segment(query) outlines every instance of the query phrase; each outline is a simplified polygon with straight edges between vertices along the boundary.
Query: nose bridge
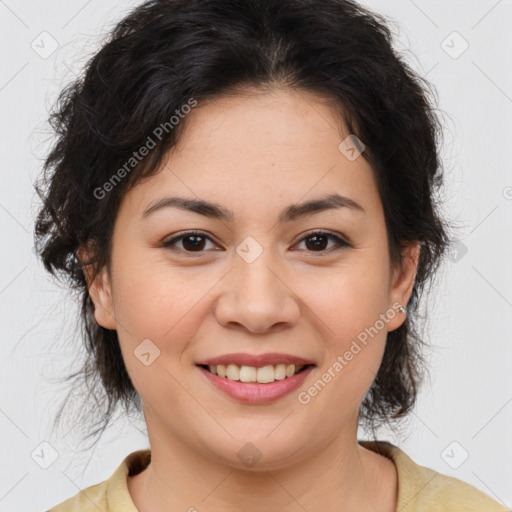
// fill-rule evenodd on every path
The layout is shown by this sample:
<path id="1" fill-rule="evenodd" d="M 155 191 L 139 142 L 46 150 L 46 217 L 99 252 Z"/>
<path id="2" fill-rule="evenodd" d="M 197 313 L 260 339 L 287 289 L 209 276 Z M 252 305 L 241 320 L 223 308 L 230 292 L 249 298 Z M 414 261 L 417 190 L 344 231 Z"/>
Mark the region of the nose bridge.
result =
<path id="1" fill-rule="evenodd" d="M 280 288 L 281 284 L 275 275 L 279 266 L 271 247 L 264 247 L 251 237 L 247 237 L 237 248 L 236 252 L 239 257 L 235 259 L 236 285 L 236 293 L 239 300 L 250 297 L 255 304 L 260 301 L 272 308 L 272 302 L 279 300 L 278 296 L 284 292 Z"/>
<path id="2" fill-rule="evenodd" d="M 281 266 L 277 254 L 269 247 L 265 247 L 249 237 L 236 248 L 237 253 L 234 258 L 233 267 L 227 282 L 227 293 L 223 293 L 217 306 L 217 319 L 225 325 L 232 323 L 240 324 L 253 332 L 262 332 L 277 324 L 290 324 L 297 321 L 299 312 L 298 305 L 291 290 L 279 276 Z"/>

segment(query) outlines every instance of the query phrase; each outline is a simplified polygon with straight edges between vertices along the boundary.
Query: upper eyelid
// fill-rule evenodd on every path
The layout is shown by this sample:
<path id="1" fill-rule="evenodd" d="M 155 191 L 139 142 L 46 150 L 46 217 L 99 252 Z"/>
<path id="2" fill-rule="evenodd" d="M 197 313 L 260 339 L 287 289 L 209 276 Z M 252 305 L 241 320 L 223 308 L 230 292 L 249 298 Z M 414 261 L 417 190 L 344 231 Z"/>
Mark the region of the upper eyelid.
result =
<path id="1" fill-rule="evenodd" d="M 303 242 L 305 238 L 318 234 L 327 236 L 336 239 L 336 243 L 338 247 L 346 246 L 350 246 L 351 242 L 344 235 L 336 234 L 326 230 L 316 229 L 307 232 L 301 235 L 301 238 L 293 245 Z M 162 243 L 162 245 L 167 246 L 174 245 L 182 239 L 188 236 L 202 236 L 218 246 L 216 241 L 208 234 L 204 232 L 195 230 L 190 230 L 177 235 Z M 187 252 L 192 253 L 195 251 L 184 251 Z M 196 251 L 199 253 L 204 251 Z M 314 250 L 309 252 L 315 252 Z M 322 250 L 317 252 L 323 252 Z"/>
<path id="2" fill-rule="evenodd" d="M 319 254 L 326 253 L 335 248 L 341 249 L 342 248 L 352 247 L 353 246 L 350 240 L 346 236 L 339 234 L 333 233 L 329 231 L 318 230 L 314 230 L 301 235 L 301 237 L 294 245 L 301 243 L 309 237 L 317 234 L 324 235 L 332 239 L 334 239 L 336 247 L 332 248 L 329 250 L 323 250 L 318 252 Z M 317 251 L 308 251 L 313 254 Z"/>
<path id="3" fill-rule="evenodd" d="M 187 237 L 188 236 L 201 236 L 208 239 L 214 243 L 217 243 L 211 236 L 204 232 L 200 231 L 190 230 L 173 236 L 168 239 L 165 239 L 162 243 L 165 245 L 172 243 L 170 242 L 175 242 Z"/>

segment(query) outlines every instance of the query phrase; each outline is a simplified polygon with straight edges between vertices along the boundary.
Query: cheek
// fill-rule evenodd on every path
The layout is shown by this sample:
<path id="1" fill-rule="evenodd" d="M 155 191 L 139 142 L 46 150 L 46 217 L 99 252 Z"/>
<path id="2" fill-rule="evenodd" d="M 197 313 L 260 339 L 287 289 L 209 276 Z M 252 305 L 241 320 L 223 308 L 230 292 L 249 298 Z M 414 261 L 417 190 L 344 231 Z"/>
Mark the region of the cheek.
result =
<path id="1" fill-rule="evenodd" d="M 321 321 L 326 343 L 326 358 L 322 364 L 322 371 L 330 373 L 324 379 L 335 382 L 332 392 L 348 406 L 347 399 L 352 404 L 360 401 L 373 381 L 381 363 L 387 336 L 387 321 L 392 320 L 395 311 L 388 311 L 387 292 L 388 275 L 385 261 L 366 259 L 362 255 L 357 262 L 332 274 L 323 286 L 317 287 L 315 295 L 309 298 L 308 304 Z"/>
<path id="2" fill-rule="evenodd" d="M 121 327 L 125 330 L 132 343 L 138 343 L 146 338 L 154 339 L 159 344 L 170 338 L 179 339 L 175 332 L 182 332 L 184 323 L 182 319 L 189 316 L 194 316 L 195 307 L 208 292 L 215 282 L 212 276 L 205 274 L 200 279 L 196 278 L 186 269 L 175 267 L 164 261 L 153 262 L 146 252 L 141 253 L 139 257 L 118 262 L 116 272 L 114 296 L 115 315 Z"/>
<path id="3" fill-rule="evenodd" d="M 118 335 L 125 365 L 136 389 L 143 395 L 145 389 L 158 388 L 173 379 L 166 373 L 181 365 L 181 355 L 196 335 L 198 326 L 206 313 L 205 306 L 208 302 L 207 296 L 219 278 L 209 274 L 203 274 L 201 278 L 195 277 L 185 269 L 174 268 L 161 262 L 151 264 L 147 254 L 140 256 L 138 262 L 133 258 L 116 261 L 114 299 L 115 314 L 118 327 Z M 153 361 L 147 366 L 143 363 Z"/>
<path id="4" fill-rule="evenodd" d="M 123 359 L 132 383 L 144 402 L 155 410 L 175 409 L 186 406 L 187 397 L 175 376 L 181 355 L 197 329 L 197 316 L 201 310 L 201 299 L 211 287 L 205 282 L 191 287 L 191 281 L 180 275 L 173 269 L 159 265 L 131 265 L 127 261 L 119 264 L 115 284 L 115 312 L 118 323 L 118 334 Z"/>
<path id="5" fill-rule="evenodd" d="M 364 256 L 371 256 L 360 253 L 348 265 L 332 270 L 322 278 L 305 280 L 303 284 L 305 291 L 307 286 L 313 291 L 307 294 L 307 304 L 325 325 L 325 330 L 329 339 L 343 347 L 345 343 L 375 323 L 388 306 L 388 274 L 386 262 L 378 261 Z"/>

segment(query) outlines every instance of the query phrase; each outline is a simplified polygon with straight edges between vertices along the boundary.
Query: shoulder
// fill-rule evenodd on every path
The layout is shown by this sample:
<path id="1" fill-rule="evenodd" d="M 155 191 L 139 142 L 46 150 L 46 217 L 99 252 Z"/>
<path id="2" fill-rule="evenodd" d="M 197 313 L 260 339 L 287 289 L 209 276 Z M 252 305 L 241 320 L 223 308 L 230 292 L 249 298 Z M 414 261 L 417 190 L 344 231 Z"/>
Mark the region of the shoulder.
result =
<path id="1" fill-rule="evenodd" d="M 393 460 L 397 469 L 398 479 L 398 501 L 397 510 L 404 512 L 424 511 L 447 512 L 474 512 L 478 511 L 495 512 L 506 512 L 510 510 L 489 496 L 473 486 L 456 478 L 448 476 L 418 464 L 399 448 L 390 443 L 383 441 L 360 441 L 361 445 Z"/>
<path id="2" fill-rule="evenodd" d="M 139 450 L 128 455 L 109 478 L 104 481 L 86 488 L 82 490 L 72 497 L 53 507 L 47 512 L 98 512 L 99 509 L 103 512 L 137 512 L 128 490 L 127 481 L 128 474 L 134 474 L 140 471 L 150 463 L 150 449 L 146 450 Z"/>
<path id="3" fill-rule="evenodd" d="M 104 511 L 109 510 L 107 507 L 107 491 L 108 480 L 89 487 L 81 491 L 74 496 L 51 508 L 48 512 L 90 512 L 100 510 Z"/>

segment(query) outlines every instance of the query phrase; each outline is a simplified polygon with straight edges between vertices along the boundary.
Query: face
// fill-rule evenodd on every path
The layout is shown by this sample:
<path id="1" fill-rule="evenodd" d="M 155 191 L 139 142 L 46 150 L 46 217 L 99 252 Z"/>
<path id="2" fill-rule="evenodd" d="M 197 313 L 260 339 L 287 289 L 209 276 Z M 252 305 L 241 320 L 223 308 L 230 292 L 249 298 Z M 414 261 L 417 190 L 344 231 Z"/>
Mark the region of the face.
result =
<path id="1" fill-rule="evenodd" d="M 398 303 L 405 306 L 412 290 L 419 248 L 413 245 L 405 251 L 403 267 L 393 268 L 389 258 L 384 214 L 373 171 L 363 156 L 338 148 L 349 132 L 340 133 L 337 115 L 326 102 L 308 92 L 246 90 L 238 95 L 198 104 L 186 118 L 185 130 L 159 173 L 141 182 L 124 196 L 114 227 L 111 275 L 104 271 L 90 287 L 98 323 L 117 332 L 126 368 L 143 402 L 151 444 L 166 441 L 210 460 L 243 468 L 243 454 L 262 454 L 258 469 L 283 467 L 319 453 L 341 436 L 355 440 L 359 405 L 379 369 L 388 333 L 401 325 L 406 317 L 397 311 Z M 274 383 L 236 383 L 198 366 L 216 357 L 220 363 L 238 360 L 232 354 L 263 356 L 258 360 L 239 359 L 249 380 L 259 373 L 251 368 L 274 365 Z M 153 208 L 160 200 L 171 197 L 210 202 L 217 206 L 193 211 L 176 203 Z M 283 379 L 275 365 L 289 363 L 295 357 L 310 365 L 293 377 Z M 310 209 L 296 207 L 334 195 L 344 197 Z"/>

